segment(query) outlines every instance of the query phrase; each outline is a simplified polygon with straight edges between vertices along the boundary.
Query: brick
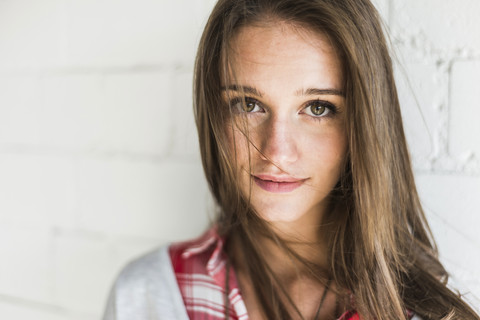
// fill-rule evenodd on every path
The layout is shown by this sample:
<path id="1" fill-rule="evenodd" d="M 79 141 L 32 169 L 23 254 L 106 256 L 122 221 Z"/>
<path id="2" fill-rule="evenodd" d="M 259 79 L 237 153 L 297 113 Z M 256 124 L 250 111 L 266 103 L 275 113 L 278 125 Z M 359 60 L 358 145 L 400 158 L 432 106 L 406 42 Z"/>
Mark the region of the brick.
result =
<path id="1" fill-rule="evenodd" d="M 78 178 L 80 204 L 79 209 L 79 226 L 85 229 L 112 234 L 152 238 L 167 241 L 189 238 L 204 229 L 208 220 L 206 212 L 209 205 L 209 198 L 206 184 L 200 164 L 196 163 L 169 162 L 159 163 L 126 161 L 113 158 L 108 160 L 96 159 L 85 159 L 79 163 Z"/>
<path id="2" fill-rule="evenodd" d="M 40 81 L 38 77 L 34 76 L 5 76 L 0 76 L 0 146 L 3 144 L 15 144 L 38 143 L 37 135 L 41 129 L 41 124 L 39 121 L 41 114 L 41 98 L 42 98 Z"/>
<path id="3" fill-rule="evenodd" d="M 458 230 L 456 226 L 444 220 L 433 212 L 430 211 L 426 213 L 438 246 L 441 260 L 453 267 L 455 266 L 463 277 L 465 277 L 465 271 L 472 276 L 477 273 L 478 267 L 480 265 L 480 261 L 476 255 L 469 255 L 465 253 L 478 251 L 479 246 L 475 243 L 467 239 L 461 230 Z M 464 270 L 460 270 L 457 266 L 465 266 L 469 266 Z M 472 267 L 477 266 L 477 269 Z"/>
<path id="4" fill-rule="evenodd" d="M 438 50 L 454 52 L 457 48 L 461 49 L 466 48 L 473 50 L 480 50 L 480 38 L 474 30 L 480 30 L 480 21 L 478 18 L 478 12 L 480 12 L 480 2 L 476 0 L 460 0 L 453 2 L 449 1 L 427 0 L 422 1 L 410 0 L 403 1 L 391 1 L 394 14 L 392 16 L 394 29 L 399 30 L 407 34 L 417 35 L 423 34 L 433 46 Z M 426 45 L 423 41 L 418 43 L 419 47 Z"/>
<path id="5" fill-rule="evenodd" d="M 147 65 L 156 64 L 169 65 L 173 64 L 192 65 L 196 49 L 196 44 L 199 37 L 204 18 L 200 1 L 176 0 L 142 0 L 133 2 L 128 0 L 105 0 L 101 1 L 91 0 L 69 2 L 69 61 L 75 65 Z"/>
<path id="6" fill-rule="evenodd" d="M 480 306 L 478 298 L 475 301 L 475 297 L 479 297 L 480 291 L 480 276 L 479 272 L 480 260 L 477 254 L 472 254 L 479 251 L 479 246 L 473 243 L 461 233 L 461 230 L 457 230 L 437 216 L 430 214 L 428 216 L 430 224 L 439 248 L 439 256 L 440 260 L 450 275 L 450 279 L 449 283 L 451 287 L 467 295 L 468 300 L 473 302 L 476 301 L 475 306 Z"/>
<path id="7" fill-rule="evenodd" d="M 37 140 L 38 145 L 72 150 L 82 148 L 99 148 L 99 136 L 106 130 L 107 116 L 105 109 L 104 94 L 102 88 L 103 80 L 100 75 L 90 74 L 60 74 L 42 77 L 42 88 L 43 100 L 41 104 L 30 105 L 31 109 L 39 108 L 38 115 L 39 128 Z"/>
<path id="8" fill-rule="evenodd" d="M 67 25 L 65 8 L 62 1 L 58 0 L 45 0 L 40 2 L 33 0 L 15 1 L 17 0 L 1 0 L 0 19 L 0 69 L 25 68 L 48 67 L 55 67 L 64 65 L 66 61 L 67 45 L 68 44 L 65 31 Z"/>
<path id="9" fill-rule="evenodd" d="M 171 139 L 171 116 L 173 112 L 170 80 L 167 74 L 159 73 L 129 73 L 120 75 L 113 74 L 105 77 L 105 114 L 108 118 L 104 124 L 103 143 L 110 148 L 138 153 L 163 154 L 166 150 Z"/>
<path id="10" fill-rule="evenodd" d="M 53 226 L 72 226 L 74 222 L 75 196 L 75 188 L 72 164 L 69 158 L 23 154 L 16 155 L 0 154 L 0 216 L 2 220 L 15 223 L 47 228 Z"/>
<path id="11" fill-rule="evenodd" d="M 480 276 L 479 272 L 480 260 L 477 254 L 472 254 L 479 251 L 479 246 L 475 244 L 463 235 L 460 230 L 455 229 L 437 216 L 431 214 L 428 216 L 439 250 L 439 258 L 450 275 L 450 286 L 464 294 L 467 294 L 466 298 L 470 301 L 480 301 L 474 297 L 479 297 L 480 291 Z M 480 306 L 477 302 L 474 306 Z"/>
<path id="12" fill-rule="evenodd" d="M 480 208 L 480 199 L 478 195 L 480 191 L 480 178 L 472 176 L 429 174 L 417 175 L 417 183 L 424 207 L 430 216 L 434 216 L 457 232 L 458 232 L 471 242 L 471 244 L 480 247 L 480 237 L 477 226 L 480 225 L 480 216 L 477 209 Z M 446 251 L 450 254 L 465 254 L 469 250 L 458 250 L 458 248 L 463 248 L 464 243 L 451 243 Z M 480 270 L 480 260 L 477 255 L 476 259 L 478 264 L 477 269 Z M 438 236 L 442 238 L 442 232 L 438 232 Z M 437 239 L 439 242 L 443 239 Z"/>
<path id="13" fill-rule="evenodd" d="M 199 152 L 198 137 L 194 118 L 192 92 L 193 77 L 192 73 L 180 73 L 175 76 L 174 80 L 173 127 L 172 125 L 173 133 L 172 145 L 173 147 L 173 154 L 176 155 L 185 156 L 194 159 L 199 159 Z"/>
<path id="14" fill-rule="evenodd" d="M 480 127 L 477 119 L 480 119 L 480 92 L 478 82 L 478 76 L 480 73 L 480 60 L 475 61 L 458 61 L 453 64 L 451 72 L 451 103 L 449 115 L 450 122 L 449 127 L 450 131 L 449 148 L 450 153 L 455 156 L 460 156 L 466 154 L 473 153 L 480 157 L 480 143 L 478 139 L 480 136 Z"/>
<path id="15" fill-rule="evenodd" d="M 104 238 L 92 236 L 87 233 L 71 233 L 59 231 L 55 235 L 53 246 L 53 263 L 54 279 L 53 300 L 56 305 L 60 305 L 69 310 L 100 316 L 104 308 L 105 298 L 105 293 L 108 289 L 114 276 L 110 271 L 112 267 L 109 267 L 111 259 L 108 242 Z"/>
<path id="16" fill-rule="evenodd" d="M 0 78 L 0 144 L 11 145 L 17 144 L 70 150 L 87 149 L 116 150 L 120 149 L 132 152 L 157 153 L 162 152 L 166 147 L 168 138 L 170 115 L 168 76 L 160 73 L 150 73 L 111 74 L 104 77 L 99 74 L 80 73 L 72 74 L 59 74 L 40 77 L 36 76 L 4 76 Z"/>
<path id="17" fill-rule="evenodd" d="M 50 266 L 50 253 L 51 235 L 48 229 L 44 229 L 36 227 L 25 227 L 14 224 L 8 224 L 2 223 L 0 226 L 0 255 L 2 259 L 0 266 L 0 294 L 44 303 L 51 303 L 52 276 Z"/>
<path id="18" fill-rule="evenodd" d="M 477 226 L 480 222 L 478 211 L 480 200 L 478 196 L 480 189 L 480 177 L 475 177 L 448 175 L 423 174 L 417 176 L 417 184 L 424 208 L 431 228 L 438 246 L 441 260 L 452 275 L 454 286 L 464 292 L 470 292 L 480 298 L 480 284 L 479 280 L 480 257 L 477 253 L 480 249 L 480 237 Z M 470 300 L 475 301 L 474 297 L 469 297 Z"/>
<path id="19" fill-rule="evenodd" d="M 26 320 L 95 320 L 99 318 L 98 315 L 76 314 L 69 312 L 60 307 L 39 305 L 20 300 L 10 301 L 4 301 L 0 300 L 0 314 L 3 319 Z"/>
<path id="20" fill-rule="evenodd" d="M 45 77 L 43 81 L 43 92 L 44 96 L 43 109 L 39 116 L 39 137 L 36 138 L 39 144 L 70 150 L 121 151 L 126 152 L 159 154 L 166 151 L 169 140 L 170 105 L 169 96 L 168 76 L 160 73 L 147 73 L 110 74 L 103 76 L 96 74 L 64 74 Z M 37 104 L 30 108 L 40 108 Z"/>
<path id="21" fill-rule="evenodd" d="M 450 275 L 449 282 L 451 285 L 451 287 L 459 291 L 463 296 L 464 300 L 468 302 L 478 312 L 480 312 L 480 274 L 478 270 L 473 272 L 470 270 L 465 269 L 463 261 L 444 261 L 444 265 Z"/>
<path id="22" fill-rule="evenodd" d="M 404 127 L 408 144 L 414 160 L 422 162 L 434 155 L 436 145 L 438 149 L 438 135 L 442 129 L 441 115 L 439 111 L 439 106 L 445 98 L 442 90 L 439 90 L 439 85 L 436 78 L 440 77 L 434 63 L 418 62 L 409 61 L 406 63 L 397 64 L 395 69 L 396 81 L 400 103 Z"/>

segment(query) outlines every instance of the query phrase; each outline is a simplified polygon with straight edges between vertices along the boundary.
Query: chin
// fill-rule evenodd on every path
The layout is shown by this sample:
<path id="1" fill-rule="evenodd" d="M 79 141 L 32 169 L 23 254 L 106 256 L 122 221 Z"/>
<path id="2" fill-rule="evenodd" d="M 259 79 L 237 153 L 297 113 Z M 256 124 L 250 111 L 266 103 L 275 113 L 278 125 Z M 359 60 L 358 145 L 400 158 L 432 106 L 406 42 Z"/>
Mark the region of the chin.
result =
<path id="1" fill-rule="evenodd" d="M 260 214 L 260 217 L 266 221 L 269 222 L 275 223 L 280 222 L 285 223 L 289 223 L 297 221 L 300 218 L 289 213 L 279 213 L 277 212 L 275 213 Z"/>
<path id="2" fill-rule="evenodd" d="M 300 214 L 307 211 L 304 209 L 296 208 L 292 208 L 280 202 L 275 203 L 277 204 L 273 204 L 262 206 L 257 206 L 253 205 L 258 215 L 263 219 L 268 222 L 282 222 L 286 223 L 293 222 L 300 220 L 305 214 Z"/>

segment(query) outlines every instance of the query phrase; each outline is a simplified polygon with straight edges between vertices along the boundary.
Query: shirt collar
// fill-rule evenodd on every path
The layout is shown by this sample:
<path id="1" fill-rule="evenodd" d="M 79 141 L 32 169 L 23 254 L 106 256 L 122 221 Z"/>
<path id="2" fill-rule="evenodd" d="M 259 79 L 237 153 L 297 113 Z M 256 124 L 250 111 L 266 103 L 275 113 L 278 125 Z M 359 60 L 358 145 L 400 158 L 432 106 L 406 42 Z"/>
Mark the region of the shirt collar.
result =
<path id="1" fill-rule="evenodd" d="M 218 235 L 217 229 L 216 225 L 210 229 L 182 253 L 182 258 L 187 259 L 192 257 L 201 255 L 207 257 L 206 271 L 215 281 L 221 288 L 225 289 L 226 285 L 225 281 L 226 277 L 227 256 L 223 250 L 225 240 Z M 236 279 L 232 278 L 234 272 L 231 265 L 230 268 L 230 280 L 236 283 Z"/>

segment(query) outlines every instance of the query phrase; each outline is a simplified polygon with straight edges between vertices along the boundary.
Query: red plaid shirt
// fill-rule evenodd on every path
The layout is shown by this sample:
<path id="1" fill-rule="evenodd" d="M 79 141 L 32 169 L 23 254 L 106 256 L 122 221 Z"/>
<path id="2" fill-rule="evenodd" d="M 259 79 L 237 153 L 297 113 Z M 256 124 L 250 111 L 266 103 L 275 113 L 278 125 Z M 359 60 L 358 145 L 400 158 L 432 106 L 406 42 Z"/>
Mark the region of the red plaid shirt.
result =
<path id="1" fill-rule="evenodd" d="M 214 320 L 225 319 L 226 265 L 226 256 L 222 249 L 223 241 L 218 235 L 214 227 L 198 239 L 192 241 L 170 245 L 169 252 L 176 277 L 189 318 L 194 319 Z M 229 311 L 230 320 L 245 320 L 249 319 L 233 268 L 230 265 L 229 280 L 229 290 L 228 297 L 230 306 Z M 360 320 L 358 314 L 354 311 L 348 311 L 337 320 Z"/>

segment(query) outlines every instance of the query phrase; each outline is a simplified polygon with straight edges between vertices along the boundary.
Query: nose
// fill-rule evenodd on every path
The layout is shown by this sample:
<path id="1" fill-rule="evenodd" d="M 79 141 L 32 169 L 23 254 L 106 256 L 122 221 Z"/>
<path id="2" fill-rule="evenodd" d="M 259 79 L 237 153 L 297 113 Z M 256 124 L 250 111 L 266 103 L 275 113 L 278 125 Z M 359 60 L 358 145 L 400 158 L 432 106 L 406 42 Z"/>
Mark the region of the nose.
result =
<path id="1" fill-rule="evenodd" d="M 291 119 L 286 118 L 282 119 L 278 117 L 273 117 L 264 123 L 264 124 L 259 136 L 261 141 L 260 146 L 260 151 L 264 160 L 270 161 L 279 166 L 286 164 L 294 163 L 298 158 L 298 138 L 295 134 L 295 129 Z"/>

